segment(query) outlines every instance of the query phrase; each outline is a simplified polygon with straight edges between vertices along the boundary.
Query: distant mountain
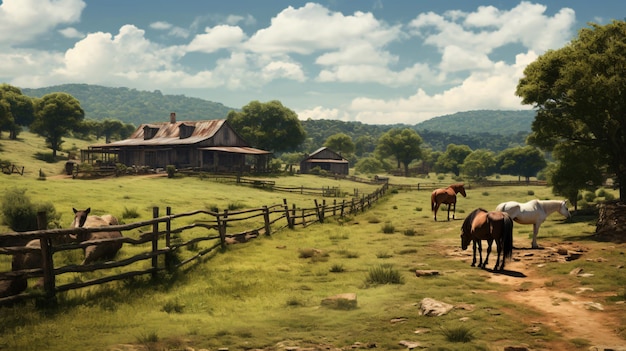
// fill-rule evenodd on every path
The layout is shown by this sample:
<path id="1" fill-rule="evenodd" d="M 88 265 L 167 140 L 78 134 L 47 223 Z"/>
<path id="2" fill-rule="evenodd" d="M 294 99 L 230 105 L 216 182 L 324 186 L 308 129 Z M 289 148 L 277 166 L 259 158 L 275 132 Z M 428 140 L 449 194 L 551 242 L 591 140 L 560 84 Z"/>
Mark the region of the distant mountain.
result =
<path id="1" fill-rule="evenodd" d="M 376 139 L 392 128 L 411 128 L 417 131 L 424 140 L 425 146 L 442 151 L 451 143 L 469 146 L 473 149 L 483 148 L 499 151 L 509 147 L 523 145 L 526 137 L 531 130 L 531 125 L 535 115 L 534 111 L 515 111 L 480 110 L 462 112 L 433 118 L 415 125 L 400 124 L 388 125 L 370 125 L 359 122 L 346 122 L 335 120 L 307 120 L 302 122 L 308 138 L 300 151 L 312 151 L 322 146 L 326 139 L 333 134 L 344 133 L 348 135 L 355 141 L 360 137 L 365 136 Z M 227 107 L 220 103 L 178 95 L 164 95 L 158 90 L 151 92 L 125 88 L 113 88 L 95 85 L 81 84 L 66 84 L 36 89 L 21 89 L 26 96 L 39 97 L 52 92 L 64 92 L 70 94 L 79 100 L 86 114 L 86 118 L 98 120 L 110 118 L 139 126 L 140 124 L 167 121 L 171 112 L 175 112 L 179 121 L 225 119 L 229 111 L 238 109 Z"/>
<path id="2" fill-rule="evenodd" d="M 95 85 L 81 84 L 67 84 L 34 89 L 22 88 L 22 94 L 32 97 L 40 97 L 53 92 L 63 92 L 71 95 L 81 102 L 81 107 L 85 110 L 86 118 L 100 120 L 107 118 L 120 120 L 126 123 L 131 123 L 137 126 L 143 123 L 149 123 L 167 121 L 171 112 L 175 112 L 180 120 L 199 120 L 222 119 L 226 118 L 228 112 L 235 109 L 219 103 L 196 98 L 192 98 L 181 95 L 164 95 L 158 90 L 151 92 L 121 87 L 113 88 Z"/>
<path id="3" fill-rule="evenodd" d="M 530 133 L 532 123 L 535 117 L 535 111 L 529 110 L 510 111 L 492 110 L 476 110 L 474 111 L 459 112 L 451 115 L 445 115 L 427 120 L 416 125 L 415 129 L 419 131 L 424 130 L 442 132 L 458 135 L 490 133 L 488 134 L 506 135 L 515 134 L 519 132 Z"/>

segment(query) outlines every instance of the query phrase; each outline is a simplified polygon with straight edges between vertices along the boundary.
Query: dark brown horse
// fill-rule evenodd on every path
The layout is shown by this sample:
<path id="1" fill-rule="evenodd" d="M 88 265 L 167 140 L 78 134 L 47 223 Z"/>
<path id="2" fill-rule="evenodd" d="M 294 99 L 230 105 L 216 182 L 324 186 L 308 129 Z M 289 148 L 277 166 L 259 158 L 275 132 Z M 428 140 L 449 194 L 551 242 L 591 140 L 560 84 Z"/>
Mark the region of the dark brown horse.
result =
<path id="1" fill-rule="evenodd" d="M 448 208 L 448 214 L 447 219 L 450 220 L 450 208 L 453 207 L 453 220 L 455 215 L 457 193 L 461 193 L 462 197 L 466 197 L 465 187 L 463 183 L 456 183 L 451 185 L 447 188 L 442 188 L 434 190 L 431 195 L 431 209 L 434 214 L 434 220 L 437 221 L 437 212 L 441 204 L 447 204 Z"/>
<path id="2" fill-rule="evenodd" d="M 104 227 L 118 224 L 117 219 L 111 215 L 95 216 L 90 214 L 90 208 L 83 210 L 77 210 L 74 208 L 75 217 L 71 227 L 75 228 L 80 227 L 90 228 L 97 227 Z M 84 249 L 85 258 L 82 264 L 87 264 L 104 259 L 112 259 L 122 247 L 122 243 L 118 241 L 116 242 L 109 242 L 96 244 L 88 246 Z M 106 239 L 120 238 L 123 235 L 118 231 L 105 231 L 101 232 L 82 233 L 77 235 L 72 234 L 71 237 L 79 242 Z"/>
<path id="3" fill-rule="evenodd" d="M 480 253 L 480 259 L 478 266 L 484 268 L 486 267 L 491 250 L 493 241 L 495 241 L 497 246 L 497 260 L 493 270 L 504 270 L 505 260 L 512 256 L 513 242 L 513 221 L 506 212 L 494 211 L 489 212 L 481 207 L 471 212 L 469 216 L 464 220 L 461 230 L 461 246 L 463 250 L 467 249 L 470 241 L 473 241 L 473 257 L 472 266 L 476 266 L 476 247 L 478 246 Z M 484 261 L 482 261 L 482 240 L 487 240 L 488 243 L 487 254 Z M 502 253 L 502 260 L 500 264 L 500 257 Z"/>

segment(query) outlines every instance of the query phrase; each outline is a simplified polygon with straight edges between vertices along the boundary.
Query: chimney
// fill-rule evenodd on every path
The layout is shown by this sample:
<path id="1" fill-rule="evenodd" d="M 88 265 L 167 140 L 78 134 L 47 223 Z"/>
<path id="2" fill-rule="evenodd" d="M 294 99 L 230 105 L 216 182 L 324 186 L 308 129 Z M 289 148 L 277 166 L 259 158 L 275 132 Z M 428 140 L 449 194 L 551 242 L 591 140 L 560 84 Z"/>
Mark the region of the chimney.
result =
<path id="1" fill-rule="evenodd" d="M 175 112 L 171 112 L 170 115 L 170 123 L 174 124 L 175 122 L 176 124 L 176 114 Z"/>

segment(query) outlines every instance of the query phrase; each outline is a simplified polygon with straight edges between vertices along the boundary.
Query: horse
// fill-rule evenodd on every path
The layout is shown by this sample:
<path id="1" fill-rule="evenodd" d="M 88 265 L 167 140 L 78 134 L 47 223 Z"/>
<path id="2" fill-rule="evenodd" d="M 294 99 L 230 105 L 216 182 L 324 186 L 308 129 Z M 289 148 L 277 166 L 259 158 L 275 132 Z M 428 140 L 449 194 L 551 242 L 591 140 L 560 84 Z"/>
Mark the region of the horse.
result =
<path id="1" fill-rule="evenodd" d="M 118 219 L 109 214 L 101 216 L 89 215 L 91 209 L 79 210 L 73 209 L 75 216 L 71 226 L 73 228 L 83 227 L 85 228 L 104 227 L 119 224 Z M 107 242 L 88 246 L 84 248 L 85 257 L 82 263 L 83 265 L 104 259 L 113 259 L 122 246 L 122 242 Z M 110 239 L 123 237 L 120 231 L 104 231 L 102 232 L 97 232 L 74 234 L 70 234 L 71 238 L 80 242 L 104 239 Z"/>
<path id="2" fill-rule="evenodd" d="M 533 229 L 532 248 L 535 249 L 539 248 L 537 241 L 537 235 L 541 225 L 552 212 L 557 212 L 567 218 L 571 217 L 567 207 L 567 200 L 535 200 L 537 199 L 524 203 L 520 203 L 512 201 L 501 203 L 496 207 L 496 211 L 500 211 L 507 212 L 514 221 L 520 224 L 533 224 Z"/>
<path id="3" fill-rule="evenodd" d="M 487 266 L 492 247 L 493 240 L 496 242 L 497 250 L 497 260 L 493 270 L 503 270 L 504 268 L 506 259 L 512 257 L 513 243 L 513 221 L 509 215 L 505 212 L 497 211 L 488 211 L 479 207 L 473 211 L 465 219 L 461 228 L 461 246 L 463 250 L 467 249 L 470 241 L 473 241 L 473 259 L 472 266 L 476 266 L 476 246 L 480 251 L 480 259 L 478 266 L 484 268 Z M 482 240 L 487 240 L 488 243 L 487 254 L 484 261 L 482 261 Z M 499 260 L 502 253 L 502 261 Z"/>
<path id="4" fill-rule="evenodd" d="M 434 214 L 434 220 L 437 221 L 437 217 L 436 217 L 438 209 L 442 203 L 448 205 L 448 215 L 447 219 L 450 220 L 450 209 L 451 205 L 454 206 L 453 211 L 453 220 L 455 216 L 456 202 L 456 194 L 461 193 L 462 197 L 466 197 L 465 187 L 463 183 L 456 183 L 451 185 L 447 188 L 442 188 L 434 190 L 431 195 L 431 209 Z"/>

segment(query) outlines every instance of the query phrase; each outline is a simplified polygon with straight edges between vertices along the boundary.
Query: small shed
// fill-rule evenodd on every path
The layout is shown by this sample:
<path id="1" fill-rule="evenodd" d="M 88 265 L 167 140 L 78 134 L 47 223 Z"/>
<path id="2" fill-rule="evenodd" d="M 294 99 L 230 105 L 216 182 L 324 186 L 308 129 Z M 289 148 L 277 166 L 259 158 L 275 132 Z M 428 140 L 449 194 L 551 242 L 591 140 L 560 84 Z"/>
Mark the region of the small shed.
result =
<path id="1" fill-rule="evenodd" d="M 345 175 L 349 174 L 349 161 L 341 156 L 341 155 L 326 147 L 322 147 L 309 155 L 303 160 L 300 163 L 300 173 L 310 173 L 311 169 L 318 167 L 322 170 L 335 174 Z"/>

